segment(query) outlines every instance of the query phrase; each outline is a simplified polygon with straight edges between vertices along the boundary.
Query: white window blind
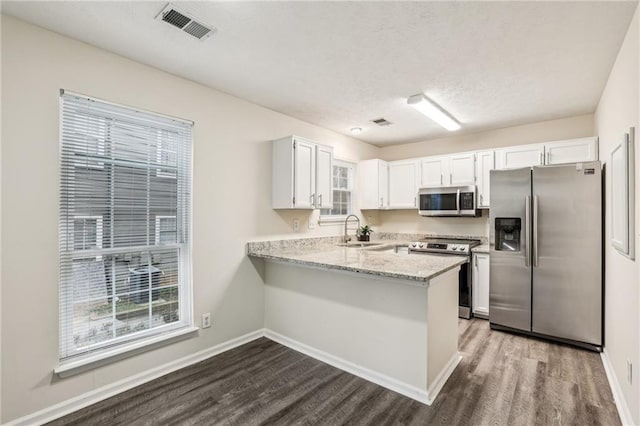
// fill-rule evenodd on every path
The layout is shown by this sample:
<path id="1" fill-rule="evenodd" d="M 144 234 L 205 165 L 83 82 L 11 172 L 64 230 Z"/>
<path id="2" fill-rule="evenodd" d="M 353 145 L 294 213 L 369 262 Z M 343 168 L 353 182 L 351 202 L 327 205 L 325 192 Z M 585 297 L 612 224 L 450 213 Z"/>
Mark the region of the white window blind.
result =
<path id="1" fill-rule="evenodd" d="M 192 123 L 61 91 L 60 272 L 60 359 L 91 354 L 112 347 L 191 325 L 190 231 Z"/>

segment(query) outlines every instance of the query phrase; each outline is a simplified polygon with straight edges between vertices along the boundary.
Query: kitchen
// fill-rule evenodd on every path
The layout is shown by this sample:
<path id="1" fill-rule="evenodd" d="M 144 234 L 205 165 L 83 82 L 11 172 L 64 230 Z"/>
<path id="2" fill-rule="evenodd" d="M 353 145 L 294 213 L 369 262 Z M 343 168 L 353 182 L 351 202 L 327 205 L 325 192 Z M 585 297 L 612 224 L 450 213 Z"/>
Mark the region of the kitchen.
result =
<path id="1" fill-rule="evenodd" d="M 608 372 L 604 382 L 584 383 L 589 395 L 611 388 L 606 409 L 597 398 L 586 397 L 595 412 L 615 410 L 622 424 L 639 423 L 637 368 L 626 370 L 638 361 L 638 266 L 611 245 L 608 219 L 611 213 L 609 161 L 622 136 L 638 125 L 638 14 L 635 3 L 589 4 L 579 3 L 552 5 L 443 5 L 429 10 L 429 4 L 380 5 L 380 11 L 342 3 L 297 5 L 292 12 L 277 3 L 216 4 L 215 14 L 204 5 L 184 4 L 220 28 L 208 39 L 192 46 L 179 32 L 152 18 L 147 25 L 166 41 L 166 48 L 187 52 L 190 59 L 159 64 L 167 52 L 148 53 L 144 34 L 117 33 L 98 23 L 100 16 L 112 16 L 123 22 L 135 22 L 160 12 L 165 4 L 128 4 L 117 11 L 106 4 L 82 5 L 3 3 L 2 30 L 2 168 L 3 172 L 2 285 L 2 422 L 21 421 L 26 424 L 50 420 L 204 359 L 262 337 L 274 311 L 267 278 L 312 275 L 305 284 L 357 281 L 364 286 L 361 276 L 267 262 L 246 256 L 248 243 L 315 238 L 342 238 L 345 221 L 324 217 L 323 208 L 273 208 L 273 141 L 298 134 L 302 140 L 333 149 L 332 160 L 352 171 L 353 213 L 374 230 L 371 239 L 390 241 L 392 233 L 408 244 L 429 236 L 479 237 L 487 244 L 494 235 L 490 206 L 472 217 L 420 217 L 412 187 L 394 185 L 396 178 L 422 176 L 423 165 L 413 159 L 446 159 L 449 170 L 471 171 L 479 194 L 485 193 L 476 168 L 483 152 L 493 151 L 494 168 L 514 147 L 530 147 L 536 156 L 534 165 L 547 162 L 546 154 L 567 141 L 580 141 L 590 157 L 576 161 L 600 160 L 604 167 L 604 356 L 610 364 L 595 365 L 586 354 L 599 354 L 558 345 L 552 348 L 569 356 L 570 369 L 561 362 L 549 370 L 549 383 L 569 376 L 579 381 L 576 364 Z M 58 215 L 60 90 L 195 121 L 193 157 L 193 321 L 198 330 L 174 342 L 62 377 L 53 372 L 58 367 Z M 451 97 L 467 92 L 481 97 L 484 109 L 470 102 L 468 113 L 442 95 L 437 99 L 463 127 L 451 135 L 407 104 L 408 97 L 429 89 L 423 85 L 394 94 L 394 100 L 355 100 L 349 108 L 363 111 L 362 117 L 347 123 L 316 125 L 318 116 L 280 112 L 267 94 L 258 91 L 261 81 L 245 80 L 245 93 L 235 94 L 233 74 L 211 83 L 183 68 L 204 69 L 207 58 L 199 53 L 211 46 L 220 56 L 225 43 L 238 43 L 246 35 L 234 26 L 259 24 L 271 38 L 253 38 L 251 48 L 239 44 L 219 66 L 238 70 L 239 52 L 256 52 L 253 75 L 282 77 L 268 68 L 275 64 L 257 52 L 274 52 L 272 44 L 296 47 L 283 30 L 295 15 L 300 30 L 314 22 L 322 27 L 341 15 L 347 24 L 362 13 L 365 32 L 374 33 L 365 23 L 382 24 L 391 11 L 397 14 L 393 26 L 406 22 L 412 32 L 426 19 L 434 25 L 466 19 L 471 28 L 454 43 L 466 47 L 458 53 L 471 61 L 475 37 L 484 26 L 479 16 L 499 22 L 484 40 L 489 46 L 506 30 L 520 38 L 526 57 L 549 40 L 532 41 L 507 23 L 550 22 L 538 36 L 563 39 L 562 52 L 535 57 L 544 62 L 527 78 L 512 64 L 483 62 L 486 76 L 472 78 L 469 73 L 440 81 L 446 87 L 460 87 L 456 78 L 475 83 Z M 361 190 L 376 179 L 362 177 L 368 163 L 387 164 L 387 193 L 400 198 L 371 197 L 375 205 L 364 207 Z M 326 74 L 313 84 L 301 77 L 280 102 L 286 104 L 316 86 L 354 95 L 339 76 Z M 486 320 L 460 320 L 459 345 L 483 336 L 495 344 Z M 448 406 L 465 400 L 464 391 L 445 388 L 459 382 L 454 374 L 431 406 Z M 576 16 L 570 27 L 587 41 L 564 40 L 552 16 Z M 329 43 L 316 53 L 303 49 L 297 66 L 332 57 L 336 44 Z M 374 248 L 339 248 L 348 256 L 370 252 L 370 257 L 407 256 L 400 254 L 375 252 Z M 484 348 L 489 352 L 518 345 L 515 335 L 501 333 L 503 343 Z M 475 166 L 451 167 L 451 159 L 472 152 Z M 553 61 L 570 70 L 544 79 Z M 46 18 L 64 12 L 73 25 L 48 22 Z M 407 297 L 423 288 L 394 282 Z M 25 226 L 34 209 L 39 209 L 40 227 Z M 507 386 L 513 393 L 519 376 L 508 369 Z M 324 103 L 326 110 L 345 111 L 337 107 L 333 96 Z M 211 327 L 201 328 L 201 316 L 210 312 Z M 598 24 L 598 30 L 578 31 L 584 22 Z M 388 34 L 388 52 L 402 43 Z M 269 26 L 258 18 L 264 13 L 280 25 Z M 396 75 L 398 69 L 383 64 L 378 71 Z M 370 122 L 382 116 L 394 124 L 383 126 Z M 528 95 L 503 96 L 516 87 Z M 507 80 L 497 71 L 510 69 L 514 78 Z M 476 366 L 476 371 L 489 371 L 486 359 Z M 525 58 L 509 50 L 515 64 Z M 544 101 L 533 97 L 537 90 L 548 97 Z M 587 65 L 593 73 L 574 74 Z M 350 133 L 352 127 L 363 128 L 360 136 Z M 354 239 L 355 223 L 350 223 L 347 230 Z M 474 419 L 484 419 L 478 404 Z M 491 95 L 483 92 L 492 78 Z M 489 262 L 493 253 L 479 253 Z M 376 280 L 383 289 L 393 284 Z M 461 57 L 457 55 L 448 66 L 452 68 Z M 137 56 L 134 46 L 149 56 Z M 345 51 L 340 58 L 357 58 Z M 482 127 L 475 119 L 493 123 Z M 35 290 L 40 298 L 25 297 Z M 40 242 L 26 247 L 24 240 Z M 18 317 L 22 327 L 11 326 Z M 570 388 L 571 379 L 559 383 Z M 571 103 L 580 98 L 583 107 Z"/>

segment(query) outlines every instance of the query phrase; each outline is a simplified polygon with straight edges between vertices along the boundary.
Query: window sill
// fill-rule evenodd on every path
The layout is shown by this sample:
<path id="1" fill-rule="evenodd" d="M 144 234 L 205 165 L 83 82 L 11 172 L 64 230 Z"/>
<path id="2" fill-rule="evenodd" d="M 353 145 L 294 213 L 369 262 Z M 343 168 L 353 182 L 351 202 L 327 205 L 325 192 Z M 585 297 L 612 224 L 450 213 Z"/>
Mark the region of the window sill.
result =
<path id="1" fill-rule="evenodd" d="M 165 334 L 154 336 L 134 342 L 133 343 L 102 351 L 97 354 L 93 354 L 77 359 L 63 362 L 54 369 L 54 373 L 60 377 L 64 378 L 78 374 L 134 355 L 143 352 L 180 340 L 187 338 L 198 332 L 199 327 L 188 326 Z"/>

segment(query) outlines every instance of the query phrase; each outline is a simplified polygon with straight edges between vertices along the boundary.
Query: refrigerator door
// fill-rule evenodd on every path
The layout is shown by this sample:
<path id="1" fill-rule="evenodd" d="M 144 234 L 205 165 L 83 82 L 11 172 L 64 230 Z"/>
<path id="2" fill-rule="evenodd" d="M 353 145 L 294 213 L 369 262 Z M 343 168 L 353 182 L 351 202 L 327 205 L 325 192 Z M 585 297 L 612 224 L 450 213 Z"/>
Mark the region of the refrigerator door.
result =
<path id="1" fill-rule="evenodd" d="M 531 228 L 527 206 L 531 197 L 531 168 L 509 170 L 491 170 L 490 175 L 490 224 L 491 228 L 490 255 L 490 301 L 489 318 L 491 323 L 525 331 L 531 331 L 531 300 L 530 233 Z"/>
<path id="2" fill-rule="evenodd" d="M 598 345 L 602 344 L 602 215 L 601 167 L 599 162 L 591 162 L 565 165 L 533 168 L 533 277 L 532 332 Z"/>

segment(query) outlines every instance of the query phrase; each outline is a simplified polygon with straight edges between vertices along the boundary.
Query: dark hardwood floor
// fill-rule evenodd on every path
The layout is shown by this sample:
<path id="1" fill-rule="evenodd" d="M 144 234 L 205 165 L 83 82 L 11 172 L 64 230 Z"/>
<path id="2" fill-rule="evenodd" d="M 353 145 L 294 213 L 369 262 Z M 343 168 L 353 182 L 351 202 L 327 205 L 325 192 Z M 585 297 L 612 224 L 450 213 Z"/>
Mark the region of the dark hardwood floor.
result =
<path id="1" fill-rule="evenodd" d="M 424 405 L 263 338 L 165 376 L 52 422 L 56 425 L 205 425 L 218 424 L 241 425 L 316 425 L 362 424 L 379 425 L 598 425 L 614 426 L 620 423 L 599 354 L 543 341 L 491 330 L 487 321 L 477 319 L 459 322 L 459 345 L 464 357 L 432 406 Z"/>

